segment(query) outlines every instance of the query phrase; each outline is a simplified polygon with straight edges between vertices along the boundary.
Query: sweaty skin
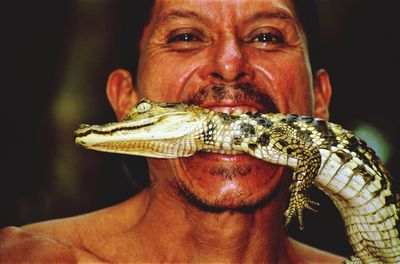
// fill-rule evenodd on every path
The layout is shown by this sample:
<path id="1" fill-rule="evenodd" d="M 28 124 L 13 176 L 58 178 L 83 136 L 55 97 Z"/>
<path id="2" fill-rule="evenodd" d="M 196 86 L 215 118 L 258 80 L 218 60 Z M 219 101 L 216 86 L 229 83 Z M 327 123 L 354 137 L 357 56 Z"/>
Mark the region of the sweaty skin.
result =
<path id="1" fill-rule="evenodd" d="M 227 155 L 199 153 L 189 158 L 175 159 L 148 159 L 151 186 L 136 196 L 118 205 L 81 216 L 33 224 L 19 228 L 9 227 L 0 232 L 0 260 L 15 262 L 28 259 L 35 260 L 54 260 L 98 262 L 127 262 L 276 263 L 341 263 L 343 258 L 302 244 L 287 237 L 285 233 L 283 214 L 286 209 L 291 172 L 287 170 L 244 155 Z M 185 0 L 177 1 L 157 0 L 153 9 L 151 22 L 146 26 L 140 44 L 141 53 L 138 72 L 135 81 L 126 70 L 117 70 L 111 73 L 107 86 L 107 95 L 118 119 L 122 119 L 133 105 L 143 97 L 156 101 L 193 103 L 218 111 L 254 111 L 308 114 L 327 119 L 331 90 L 328 73 L 320 69 L 313 77 L 308 59 L 306 39 L 290 0 L 266 0 L 262 1 L 244 0 Z"/>

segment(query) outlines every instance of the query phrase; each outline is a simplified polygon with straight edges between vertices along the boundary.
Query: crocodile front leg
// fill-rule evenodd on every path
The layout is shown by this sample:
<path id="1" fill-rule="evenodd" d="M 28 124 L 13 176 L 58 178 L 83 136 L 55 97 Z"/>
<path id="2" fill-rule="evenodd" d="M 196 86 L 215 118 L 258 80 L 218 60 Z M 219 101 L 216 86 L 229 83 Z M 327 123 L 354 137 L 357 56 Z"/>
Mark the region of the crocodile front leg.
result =
<path id="1" fill-rule="evenodd" d="M 294 171 L 293 176 L 293 180 L 290 187 L 290 192 L 291 194 L 288 208 L 285 213 L 286 221 L 286 226 L 292 221 L 295 216 L 297 216 L 299 222 L 299 226 L 302 231 L 304 229 L 303 216 L 303 211 L 305 208 L 315 212 L 317 211 L 311 205 L 319 205 L 318 203 L 311 200 L 308 196 L 308 189 L 312 186 L 313 180 L 317 175 L 320 163 L 319 155 L 309 160 L 301 160 L 297 170 Z"/>
<path id="2" fill-rule="evenodd" d="M 252 127 L 252 136 L 248 137 L 244 136 L 239 143 L 245 146 L 241 150 L 266 161 L 279 165 L 291 167 L 294 171 L 291 185 L 290 186 L 290 196 L 288 209 L 285 212 L 286 226 L 297 216 L 300 229 L 303 229 L 303 213 L 304 209 L 309 209 L 316 212 L 312 205 L 319 205 L 308 197 L 308 191 L 318 174 L 321 162 L 321 155 L 318 148 L 313 142 L 308 132 L 297 129 L 290 124 L 290 116 L 289 120 L 277 115 L 275 120 L 263 115 L 261 115 L 247 121 L 244 117 L 238 121 L 238 127 Z M 242 135 L 247 134 L 240 131 Z"/>

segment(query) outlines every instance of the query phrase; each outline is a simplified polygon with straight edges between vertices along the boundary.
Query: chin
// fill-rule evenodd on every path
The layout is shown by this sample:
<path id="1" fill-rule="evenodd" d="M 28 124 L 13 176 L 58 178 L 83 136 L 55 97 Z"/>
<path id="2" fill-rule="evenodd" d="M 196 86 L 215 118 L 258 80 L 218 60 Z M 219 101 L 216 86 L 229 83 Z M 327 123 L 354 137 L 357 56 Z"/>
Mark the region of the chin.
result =
<path id="1" fill-rule="evenodd" d="M 286 171 L 284 167 L 271 164 L 247 155 L 226 155 L 200 152 L 190 157 L 179 159 L 181 171 L 179 173 L 175 183 L 179 191 L 186 200 L 191 204 L 204 211 L 212 212 L 235 211 L 250 212 L 262 208 L 272 200 L 276 195 L 284 186 L 288 190 L 289 181 L 285 180 Z"/>

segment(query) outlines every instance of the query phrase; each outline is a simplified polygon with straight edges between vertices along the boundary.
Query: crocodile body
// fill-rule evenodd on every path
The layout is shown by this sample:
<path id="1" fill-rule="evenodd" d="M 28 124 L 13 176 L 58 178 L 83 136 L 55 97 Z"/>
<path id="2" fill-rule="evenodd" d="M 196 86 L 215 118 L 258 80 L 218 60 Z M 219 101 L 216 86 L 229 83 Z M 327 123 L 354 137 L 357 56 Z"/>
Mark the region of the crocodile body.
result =
<path id="1" fill-rule="evenodd" d="M 314 202 L 309 199 L 307 193 L 310 186 L 314 184 L 330 197 L 338 209 L 344 221 L 347 236 L 355 255 L 347 263 L 400 263 L 400 198 L 394 182 L 380 160 L 368 146 L 351 132 L 336 124 L 308 116 L 257 113 L 235 114 L 218 113 L 198 107 L 181 104 L 157 103 L 144 99 L 137 104 L 123 121 L 99 126 L 82 125 L 75 133 L 75 141 L 84 147 L 102 151 L 161 158 L 187 157 L 198 151 L 206 151 L 231 154 L 245 153 L 271 163 L 291 167 L 294 171 L 290 191 L 291 195 L 288 208 L 285 213 L 287 224 L 297 215 L 302 229 L 302 213 L 305 208 L 313 210 Z"/>

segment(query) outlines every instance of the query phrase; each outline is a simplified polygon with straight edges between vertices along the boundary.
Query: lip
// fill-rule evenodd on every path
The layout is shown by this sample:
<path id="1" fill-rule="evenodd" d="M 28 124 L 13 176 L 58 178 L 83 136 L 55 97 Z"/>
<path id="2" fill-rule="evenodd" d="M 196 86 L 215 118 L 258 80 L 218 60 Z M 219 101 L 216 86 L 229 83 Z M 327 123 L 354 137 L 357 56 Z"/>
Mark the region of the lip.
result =
<path id="1" fill-rule="evenodd" d="M 208 159 L 206 160 L 212 161 L 216 161 L 231 162 L 236 164 L 241 163 L 247 163 L 253 161 L 254 161 L 255 157 L 245 154 L 223 154 L 213 153 L 200 151 L 195 154 L 198 158 Z"/>

